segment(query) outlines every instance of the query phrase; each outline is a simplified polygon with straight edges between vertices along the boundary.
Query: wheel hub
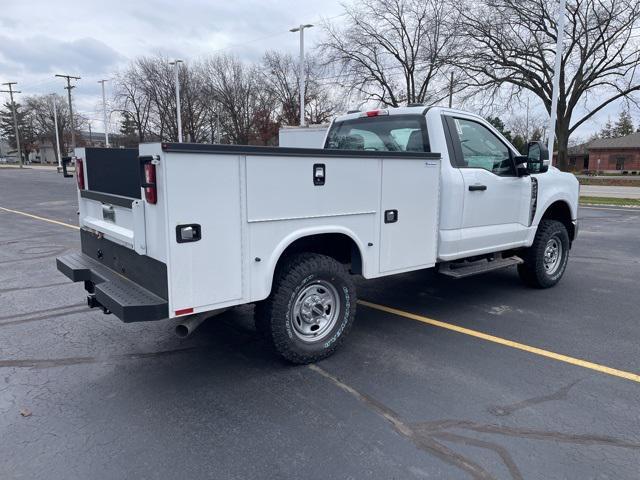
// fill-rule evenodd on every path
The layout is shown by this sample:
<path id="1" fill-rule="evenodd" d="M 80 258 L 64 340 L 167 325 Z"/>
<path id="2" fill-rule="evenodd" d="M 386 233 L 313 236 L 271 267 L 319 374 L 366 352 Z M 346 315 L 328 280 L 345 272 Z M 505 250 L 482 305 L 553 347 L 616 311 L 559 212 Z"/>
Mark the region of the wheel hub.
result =
<path id="1" fill-rule="evenodd" d="M 555 236 L 548 241 L 544 251 L 543 258 L 543 264 L 546 272 L 551 275 L 555 273 L 558 269 L 561 263 L 562 257 L 562 245 L 560 241 Z"/>
<path id="2" fill-rule="evenodd" d="M 291 320 L 294 332 L 298 338 L 306 342 L 314 342 L 322 339 L 331 331 L 337 320 L 340 306 L 340 301 L 337 289 L 331 283 L 321 280 L 317 280 L 300 291 L 296 297 L 292 307 Z"/>

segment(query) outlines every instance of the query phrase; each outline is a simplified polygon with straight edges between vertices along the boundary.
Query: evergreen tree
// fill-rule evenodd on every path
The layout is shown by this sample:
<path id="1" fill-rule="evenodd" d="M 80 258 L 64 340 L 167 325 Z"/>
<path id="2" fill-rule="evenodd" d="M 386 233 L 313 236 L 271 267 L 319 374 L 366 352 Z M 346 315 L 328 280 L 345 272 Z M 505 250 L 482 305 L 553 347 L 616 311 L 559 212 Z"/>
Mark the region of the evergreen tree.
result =
<path id="1" fill-rule="evenodd" d="M 6 139 L 12 148 L 16 147 L 15 131 L 14 126 L 11 106 L 10 102 L 6 102 L 0 111 L 0 135 L 5 139 Z M 19 104 L 16 104 L 16 109 L 17 109 L 19 128 L 20 126 L 20 121 L 22 117 Z"/>
<path id="2" fill-rule="evenodd" d="M 604 126 L 601 130 L 599 134 L 600 139 L 601 138 L 611 138 L 615 136 L 614 133 L 614 127 L 610 119 L 611 118 L 609 118 Z"/>
<path id="3" fill-rule="evenodd" d="M 629 135 L 634 132 L 634 127 L 632 119 L 628 110 L 623 110 L 620 114 L 618 120 L 615 125 L 613 132 L 613 137 L 620 137 Z"/>
<path id="4" fill-rule="evenodd" d="M 512 139 L 512 135 L 511 131 L 507 130 L 504 123 L 500 118 L 496 116 L 497 117 L 487 117 L 486 120 L 508 140 L 511 141 Z"/>
<path id="5" fill-rule="evenodd" d="M 131 113 L 124 111 L 122 114 L 123 118 L 121 123 L 120 132 L 122 135 L 129 136 L 133 136 L 137 135 L 136 123 Z"/>
<path id="6" fill-rule="evenodd" d="M 0 110 L 0 136 L 4 138 L 15 151 L 17 142 L 16 141 L 15 132 L 11 102 L 6 102 Z M 33 130 L 30 126 L 27 120 L 27 115 L 23 110 L 21 104 L 15 103 L 17 121 L 21 142 L 21 147 L 23 151 L 23 156 L 25 159 L 31 147 L 31 143 Z"/>
<path id="7" fill-rule="evenodd" d="M 524 138 L 520 135 L 515 135 L 513 138 L 512 143 L 515 148 L 520 152 L 526 152 L 527 146 L 527 144 Z"/>

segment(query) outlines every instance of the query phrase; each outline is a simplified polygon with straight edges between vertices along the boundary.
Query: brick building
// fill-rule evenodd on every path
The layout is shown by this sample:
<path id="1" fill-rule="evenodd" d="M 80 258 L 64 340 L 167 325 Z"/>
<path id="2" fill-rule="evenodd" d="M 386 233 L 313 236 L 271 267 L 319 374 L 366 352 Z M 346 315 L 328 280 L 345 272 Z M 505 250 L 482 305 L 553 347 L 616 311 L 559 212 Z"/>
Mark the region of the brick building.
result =
<path id="1" fill-rule="evenodd" d="M 640 171 L 640 132 L 622 137 L 597 139 L 589 143 L 588 150 L 588 170 L 596 171 L 623 172 Z"/>

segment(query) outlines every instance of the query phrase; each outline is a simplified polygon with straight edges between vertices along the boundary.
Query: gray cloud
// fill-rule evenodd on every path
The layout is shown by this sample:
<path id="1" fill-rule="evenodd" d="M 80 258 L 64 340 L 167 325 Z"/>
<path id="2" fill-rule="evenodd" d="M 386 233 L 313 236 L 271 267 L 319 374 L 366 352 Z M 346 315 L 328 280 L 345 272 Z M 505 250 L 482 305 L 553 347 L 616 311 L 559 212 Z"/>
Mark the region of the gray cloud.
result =
<path id="1" fill-rule="evenodd" d="M 178 2 L 174 0 L 108 0 L 103 2 L 70 0 L 30 0 L 15 2 L 2 1 L 0 20 L 0 82 L 17 81 L 21 93 L 17 99 L 30 95 L 55 92 L 65 95 L 63 80 L 53 76 L 57 73 L 76 75 L 82 77 L 73 91 L 76 109 L 89 117 L 100 118 L 101 93 L 97 80 L 110 78 L 131 59 L 139 56 L 160 54 L 190 60 L 220 51 L 235 55 L 244 60 L 257 62 L 268 49 L 297 53 L 298 39 L 288 29 L 300 23 L 316 22 L 321 18 L 334 16 L 342 12 L 341 0 L 182 0 Z M 318 27 L 307 34 L 307 44 L 311 49 L 321 33 Z M 109 82 L 107 88 L 108 95 L 112 86 Z"/>
<path id="2" fill-rule="evenodd" d="M 267 49 L 274 49 L 295 52 L 297 48 L 297 37 L 288 32 L 289 28 L 302 22 L 308 23 L 343 12 L 339 0 L 306 1 L 288 0 L 148 0 L 142 2 L 127 0 L 109 0 L 105 2 L 79 2 L 75 0 L 30 0 L 26 2 L 3 2 L 0 26 L 0 81 L 15 80 L 31 87 L 51 88 L 48 78 L 59 70 L 84 77 L 92 75 L 108 78 L 130 59 L 140 56 L 161 53 L 167 56 L 190 60 L 221 50 L 247 60 L 258 60 Z M 321 32 L 319 28 L 311 30 L 306 39 L 311 48 Z"/>
<path id="3" fill-rule="evenodd" d="M 12 38 L 5 36 L 0 36 L 0 42 L 2 46 L 3 60 L 0 65 L 3 70 L 25 71 L 33 74 L 44 73 L 49 73 L 55 70 L 66 72 L 98 73 L 109 69 L 126 59 L 120 54 L 101 41 L 88 37 L 66 41 L 42 35 L 28 37 Z"/>

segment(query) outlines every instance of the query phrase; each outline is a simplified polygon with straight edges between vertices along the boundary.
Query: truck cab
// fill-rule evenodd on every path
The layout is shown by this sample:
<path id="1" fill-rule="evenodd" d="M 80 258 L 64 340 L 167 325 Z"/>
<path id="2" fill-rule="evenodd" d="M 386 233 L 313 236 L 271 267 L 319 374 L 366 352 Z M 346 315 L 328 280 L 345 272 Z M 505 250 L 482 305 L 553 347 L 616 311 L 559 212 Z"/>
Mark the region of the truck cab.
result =
<path id="1" fill-rule="evenodd" d="M 387 151 L 426 152 L 439 152 L 442 158 L 440 165 L 441 187 L 438 238 L 438 260 L 444 262 L 531 246 L 539 224 L 544 215 L 563 223 L 572 242 L 577 232 L 578 183 L 575 176 L 549 166 L 548 152 L 540 142 L 533 142 L 525 157 L 499 132 L 482 117 L 465 111 L 439 107 L 415 106 L 353 113 L 336 118 L 328 129 L 324 148 L 335 149 L 360 149 L 373 152 Z"/>

